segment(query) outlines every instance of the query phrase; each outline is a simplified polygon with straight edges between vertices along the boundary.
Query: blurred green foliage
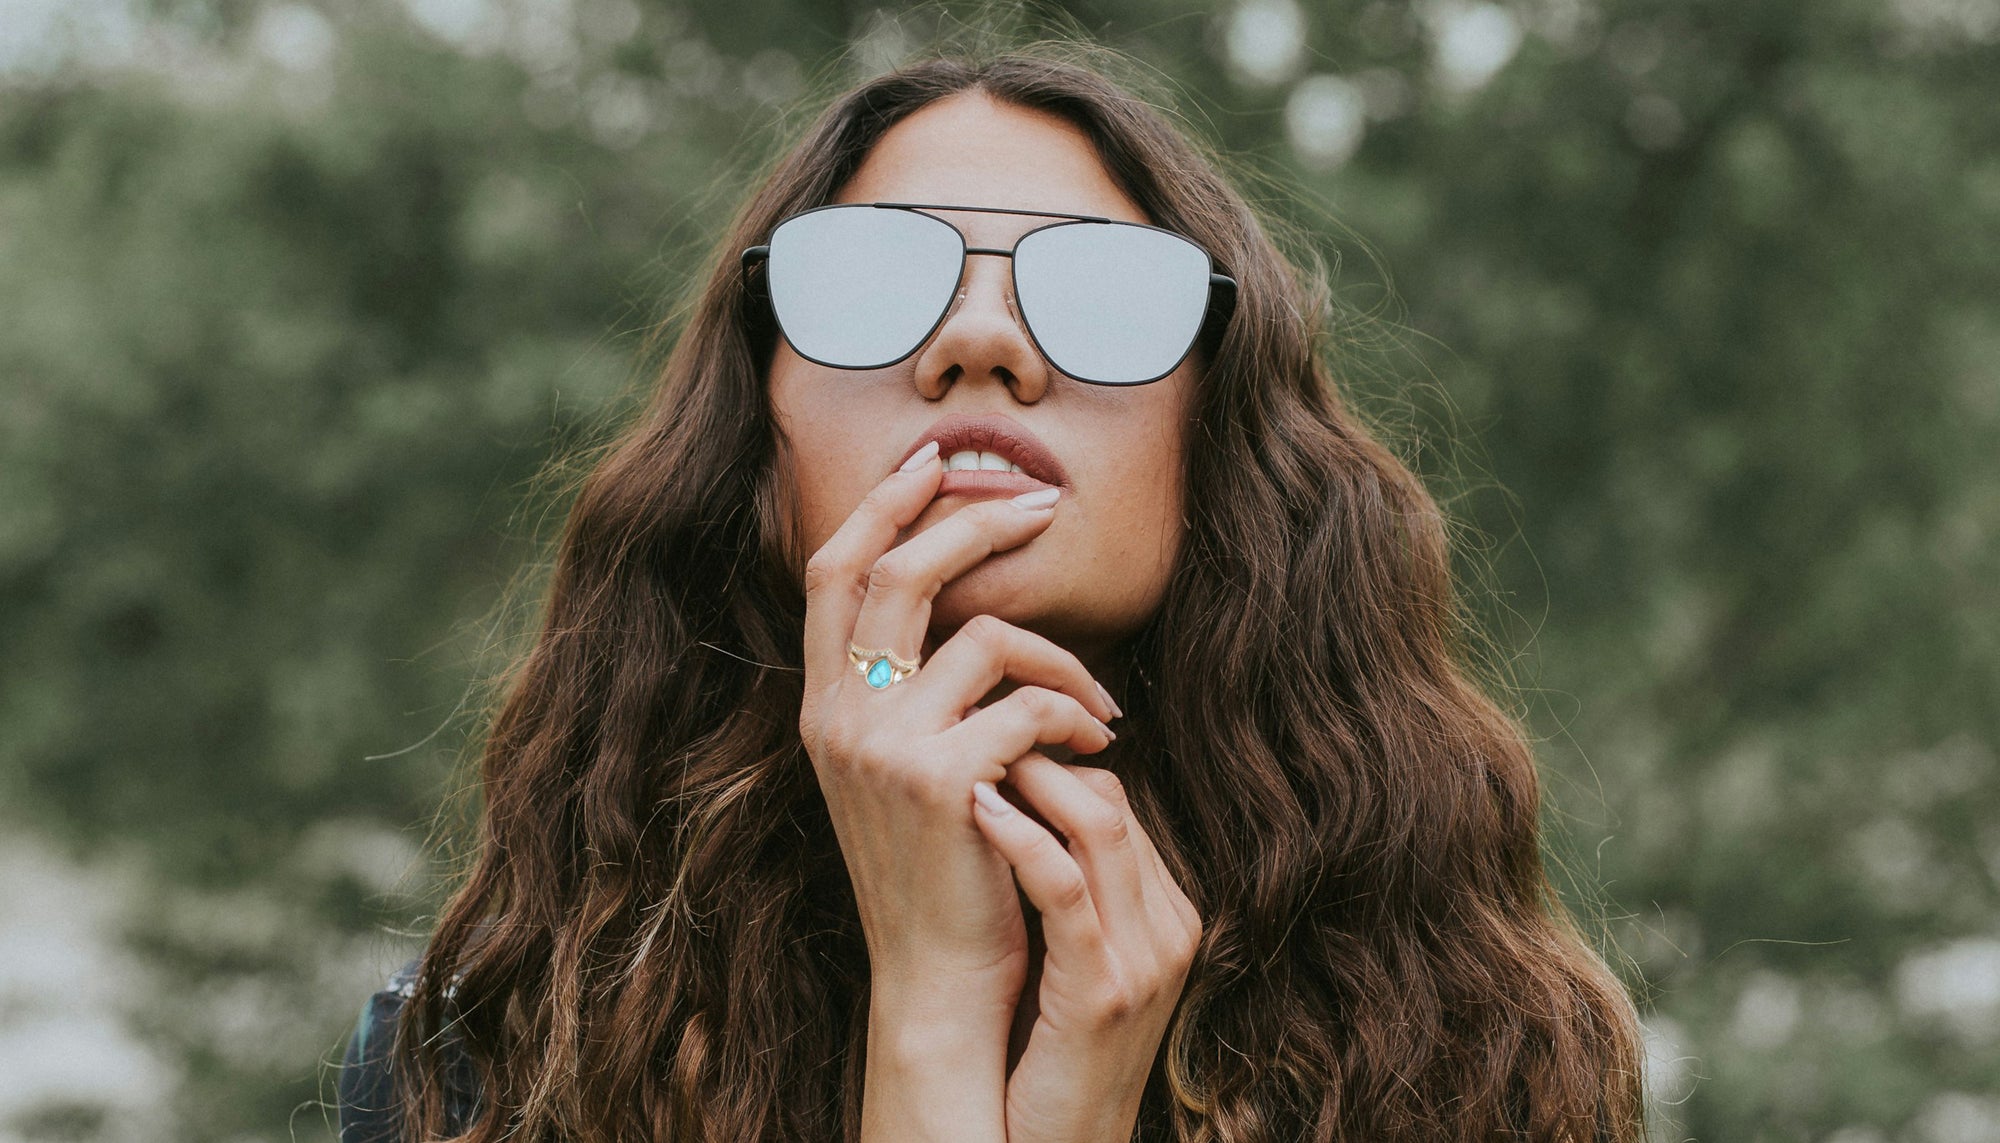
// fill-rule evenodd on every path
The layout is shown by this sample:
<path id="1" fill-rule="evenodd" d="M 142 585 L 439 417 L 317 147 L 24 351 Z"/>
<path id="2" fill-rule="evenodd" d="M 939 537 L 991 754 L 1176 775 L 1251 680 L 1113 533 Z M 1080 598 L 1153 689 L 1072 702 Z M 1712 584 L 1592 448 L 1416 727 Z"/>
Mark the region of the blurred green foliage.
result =
<path id="1" fill-rule="evenodd" d="M 1550 853 L 1660 1037 L 1661 1138 L 1945 1142 L 2000 1134 L 2000 408 L 2000 9 L 1954 0 L 1560 0 L 1202 4 L 1102 0 L 1067 13 L 1177 86 L 1191 121 L 1239 161 L 1252 193 L 1335 267 L 1354 385 L 1456 512 L 1496 591 L 1476 598 L 1507 651 L 1546 764 Z M 562 500 L 533 478 L 551 456 L 602 436 L 643 381 L 639 336 L 675 300 L 799 91 L 893 64 L 937 18 L 827 2 L 155 0 L 71 55 L 0 52 L 0 754 L 9 827 L 105 868 L 141 869 L 114 926 L 143 983 L 120 1011 L 167 1075 L 166 1104 L 142 1117 L 161 1139 L 323 1137 L 324 1072 L 378 968 L 412 946 L 437 879 L 421 847 L 484 692 L 528 618 L 496 605 L 509 581 L 535 574 Z M 122 1113 L 52 1100 L 10 1125 L 20 1137 L 111 1138 Z"/>

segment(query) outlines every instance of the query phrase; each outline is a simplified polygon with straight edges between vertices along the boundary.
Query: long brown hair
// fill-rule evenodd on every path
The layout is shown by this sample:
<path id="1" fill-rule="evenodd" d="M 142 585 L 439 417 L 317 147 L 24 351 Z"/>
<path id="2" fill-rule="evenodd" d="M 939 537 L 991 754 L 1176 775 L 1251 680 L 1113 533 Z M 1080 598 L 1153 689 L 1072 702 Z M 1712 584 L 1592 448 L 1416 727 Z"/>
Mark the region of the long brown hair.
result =
<path id="1" fill-rule="evenodd" d="M 647 404 L 582 481 L 560 539 L 541 632 L 516 669 L 483 746 L 478 857 L 430 939 L 392 1054 L 420 1138 L 445 1133 L 441 1039 L 462 1044 L 483 1103 L 468 1140 L 828 1140 L 858 1136 L 869 980 L 852 889 L 799 731 L 803 599 L 763 379 L 776 332 L 743 283 L 736 257 L 790 213 L 830 201 L 887 129 L 928 102 L 967 91 L 1067 118 L 1090 136 L 1105 167 L 1154 222 L 1194 237 L 1240 282 L 1235 318 L 1207 352 L 1184 470 L 1188 527 L 1162 608 L 1126 646 L 1128 711 L 1115 746 L 1087 762 L 1116 769 L 1146 830 L 1204 918 L 1205 938 L 1143 1098 L 1139 1139 L 1638 1141 L 1643 1127 L 1639 1025 L 1631 1000 L 1556 897 L 1539 854 L 1537 771 L 1523 730 L 1477 684 L 1470 624 L 1451 580 L 1446 518 L 1414 474 L 1362 425 L 1328 365 L 1327 284 L 1286 257 L 1207 148 L 1102 68 L 1103 48 L 1040 45 L 924 59 L 839 93 L 755 187 L 720 241 Z"/>

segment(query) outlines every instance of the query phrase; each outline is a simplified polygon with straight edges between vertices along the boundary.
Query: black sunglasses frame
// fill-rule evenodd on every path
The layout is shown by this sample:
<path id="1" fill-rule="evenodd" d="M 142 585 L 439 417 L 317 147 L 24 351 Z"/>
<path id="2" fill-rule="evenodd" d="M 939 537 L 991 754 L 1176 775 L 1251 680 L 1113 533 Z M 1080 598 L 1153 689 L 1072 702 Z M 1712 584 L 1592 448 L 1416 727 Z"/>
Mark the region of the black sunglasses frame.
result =
<path id="1" fill-rule="evenodd" d="M 962 277 L 969 255 L 993 255 L 1012 259 L 1021 242 L 1038 232 L 1057 227 L 1089 223 L 1134 227 L 1161 232 L 1190 245 L 1201 252 L 1209 264 L 1209 297 L 1202 321 L 1169 368 L 1156 376 L 1134 381 L 1104 381 L 1078 377 L 1056 367 L 1065 376 L 1087 384 L 1120 387 L 1153 383 L 1173 373 L 1202 340 L 1226 326 L 1236 308 L 1237 284 L 1233 278 L 1215 270 L 1213 255 L 1183 234 L 1161 227 L 1100 217 L 1048 211 L 893 202 L 827 204 L 793 214 L 776 224 L 781 226 L 795 218 L 825 210 L 866 208 L 895 209 L 919 213 L 935 210 L 1004 214 L 1051 218 L 1059 220 L 1030 230 L 1017 237 L 1014 249 L 968 246 L 964 232 L 948 219 L 926 214 L 954 230 L 962 249 L 957 275 Z M 819 360 L 797 349 L 772 304 L 772 313 L 787 343 L 806 360 L 826 367 L 854 370 L 886 368 L 909 358 L 933 337 L 952 310 L 949 299 L 935 321 L 917 343 L 895 359 L 871 365 L 850 365 Z M 769 304 L 771 300 L 766 278 L 752 272 L 769 261 L 769 242 L 743 250 L 739 260 L 749 294 Z M 1056 364 L 1042 345 L 1024 311 L 1018 309 L 1022 323 L 1043 359 Z M 1018 281 L 1013 281 L 1016 299 L 1019 295 Z M 1015 263 L 1010 263 L 1011 282 Z"/>

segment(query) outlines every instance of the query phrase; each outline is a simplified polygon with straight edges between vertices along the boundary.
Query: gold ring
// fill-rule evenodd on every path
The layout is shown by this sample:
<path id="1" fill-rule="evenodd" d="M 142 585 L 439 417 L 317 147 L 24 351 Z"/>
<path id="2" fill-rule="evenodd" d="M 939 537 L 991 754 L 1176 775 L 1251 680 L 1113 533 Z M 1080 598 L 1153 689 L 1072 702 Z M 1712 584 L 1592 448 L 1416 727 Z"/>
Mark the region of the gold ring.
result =
<path id="1" fill-rule="evenodd" d="M 888 649 L 870 650 L 850 642 L 848 653 L 851 661 L 870 687 L 876 689 L 884 689 L 908 677 L 918 669 L 918 662 L 903 659 Z"/>

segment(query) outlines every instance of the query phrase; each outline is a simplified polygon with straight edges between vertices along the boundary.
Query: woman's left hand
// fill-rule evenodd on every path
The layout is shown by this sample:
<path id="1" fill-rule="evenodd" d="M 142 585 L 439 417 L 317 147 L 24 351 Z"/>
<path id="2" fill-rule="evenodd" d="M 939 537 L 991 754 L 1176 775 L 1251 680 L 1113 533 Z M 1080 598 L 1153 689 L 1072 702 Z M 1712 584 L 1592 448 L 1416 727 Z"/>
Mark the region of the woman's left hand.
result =
<path id="1" fill-rule="evenodd" d="M 1039 912 L 1046 949 L 1037 987 L 1038 1012 L 1019 1061 L 1006 1081 L 1006 1122 L 1008 1143 L 1127 1143 L 1132 1135 L 1148 1076 L 1199 945 L 1202 924 L 1195 908 L 1173 879 L 1133 814 L 1117 777 L 1107 770 L 1063 764 L 1032 751 L 1008 766 L 1007 785 L 1069 840 L 1067 847 L 1042 825 L 1001 798 L 1005 813 L 988 812 L 985 783 L 975 787 L 982 810 L 973 816 L 984 834 L 1012 867 L 1023 892 Z"/>

